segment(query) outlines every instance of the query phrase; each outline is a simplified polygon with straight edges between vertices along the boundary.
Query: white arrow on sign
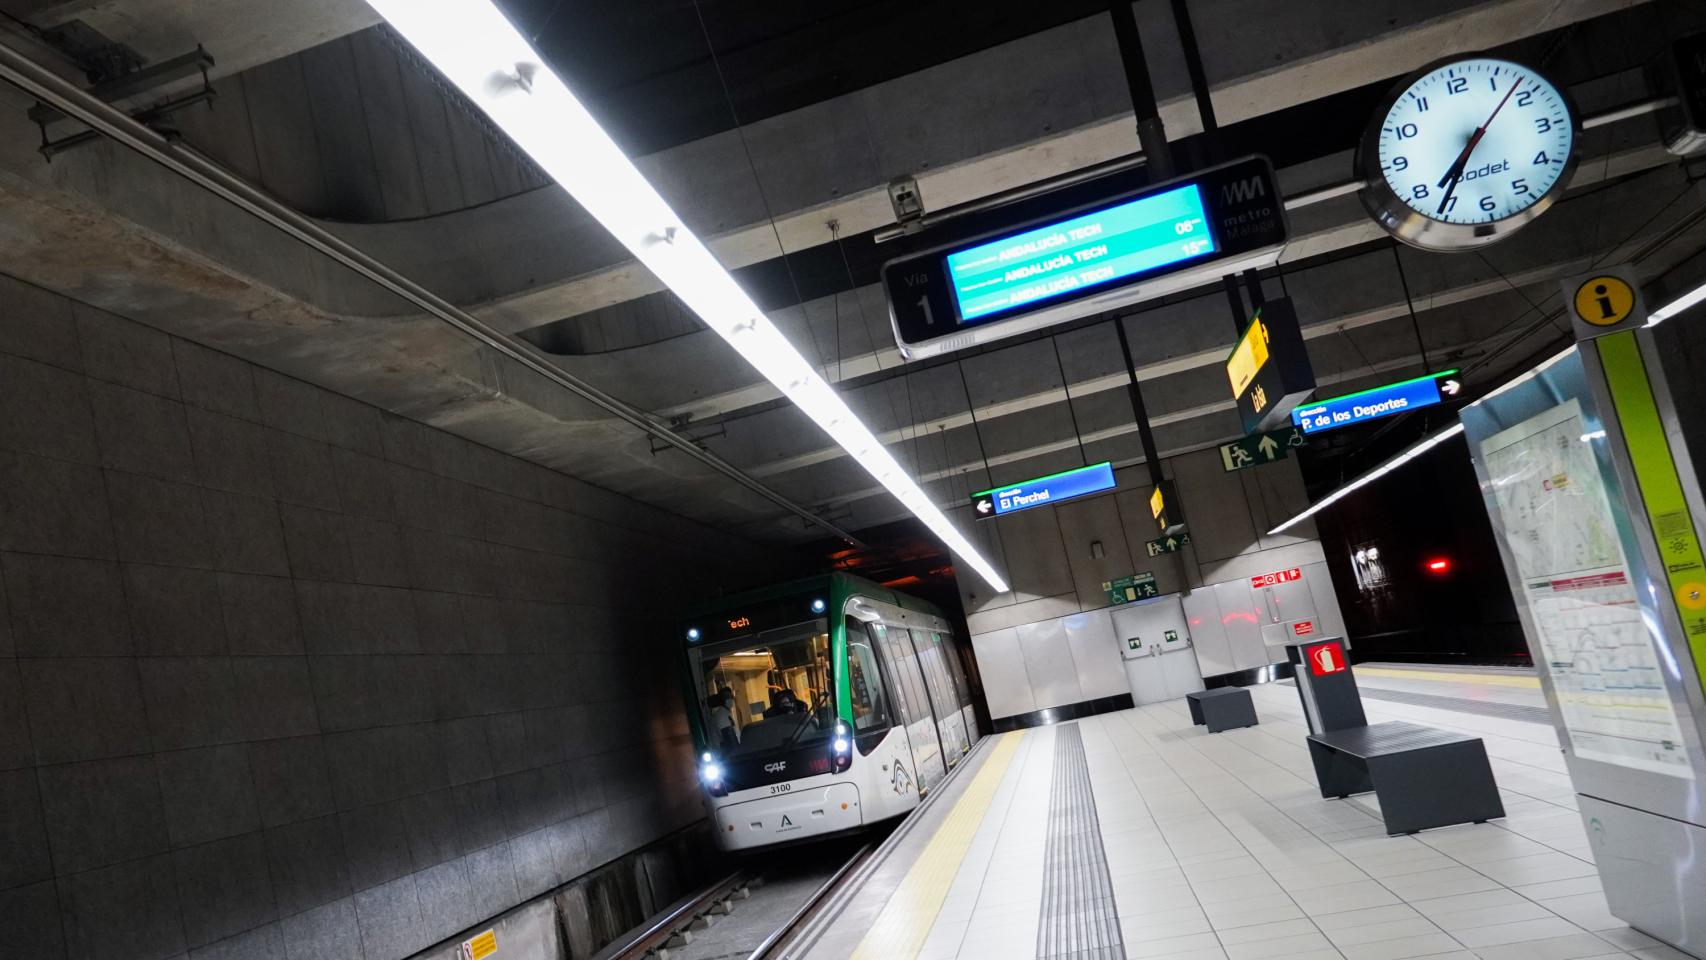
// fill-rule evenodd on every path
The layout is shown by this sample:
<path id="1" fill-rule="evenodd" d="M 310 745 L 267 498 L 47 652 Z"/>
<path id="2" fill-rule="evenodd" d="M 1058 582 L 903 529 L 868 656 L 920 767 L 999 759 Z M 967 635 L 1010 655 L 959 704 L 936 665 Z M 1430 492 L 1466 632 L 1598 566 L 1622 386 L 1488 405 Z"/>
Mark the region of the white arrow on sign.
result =
<path id="1" fill-rule="evenodd" d="M 1460 392 L 1461 388 L 1460 382 L 1454 379 L 1447 379 L 1441 386 L 1442 391 L 1449 396 L 1455 396 Z"/>
<path id="2" fill-rule="evenodd" d="M 979 500 L 976 504 L 977 511 L 982 514 L 988 514 L 993 508 L 991 502 L 987 500 Z"/>
<path id="3" fill-rule="evenodd" d="M 1276 452 L 1279 448 L 1279 444 L 1269 435 L 1263 435 L 1261 439 L 1257 444 L 1258 448 L 1268 460 L 1272 461 L 1275 457 Z"/>

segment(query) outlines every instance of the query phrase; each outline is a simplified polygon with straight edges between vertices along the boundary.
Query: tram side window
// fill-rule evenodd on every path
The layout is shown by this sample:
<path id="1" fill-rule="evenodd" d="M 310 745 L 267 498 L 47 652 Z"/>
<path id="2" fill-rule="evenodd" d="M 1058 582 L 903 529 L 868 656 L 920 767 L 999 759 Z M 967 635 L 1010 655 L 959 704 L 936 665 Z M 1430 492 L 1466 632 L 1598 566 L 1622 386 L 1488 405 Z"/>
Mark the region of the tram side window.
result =
<path id="1" fill-rule="evenodd" d="M 940 645 L 953 679 L 958 698 L 959 705 L 963 707 L 971 704 L 968 681 L 960 653 L 951 634 L 938 634 Z"/>
<path id="2" fill-rule="evenodd" d="M 918 674 L 911 655 L 911 647 L 904 628 L 891 629 L 881 624 L 872 624 L 871 629 L 879 639 L 890 663 L 896 683 L 894 694 L 906 723 L 911 723 L 930 716 L 930 708 L 918 684 Z"/>
<path id="3" fill-rule="evenodd" d="M 886 693 L 878 663 L 878 658 L 863 624 L 849 617 L 847 625 L 850 702 L 856 735 L 888 729 L 892 722 Z"/>
<path id="4" fill-rule="evenodd" d="M 955 698 L 955 691 L 950 681 L 940 645 L 934 634 L 915 628 L 911 633 L 917 646 L 920 663 L 925 672 L 926 684 L 938 721 L 942 721 L 958 711 L 958 704 L 952 702 Z"/>

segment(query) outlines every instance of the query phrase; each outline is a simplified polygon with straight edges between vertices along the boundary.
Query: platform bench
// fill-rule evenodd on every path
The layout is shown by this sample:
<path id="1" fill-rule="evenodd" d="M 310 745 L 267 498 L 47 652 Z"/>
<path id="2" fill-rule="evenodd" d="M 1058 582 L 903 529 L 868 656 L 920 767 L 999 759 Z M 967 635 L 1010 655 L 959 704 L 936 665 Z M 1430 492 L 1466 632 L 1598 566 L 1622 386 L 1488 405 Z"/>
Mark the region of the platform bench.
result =
<path id="1" fill-rule="evenodd" d="M 1307 740 L 1323 797 L 1332 798 L 1373 791 L 1377 797 L 1388 835 L 1409 834 L 1424 829 L 1464 823 L 1477 823 L 1506 816 L 1482 739 L 1404 722 L 1389 722 L 1309 735 Z"/>
<path id="2" fill-rule="evenodd" d="M 1237 687 L 1223 687 L 1188 693 L 1186 697 L 1193 725 L 1206 725 L 1211 734 L 1230 729 L 1257 725 L 1258 721 L 1250 694 L 1247 690 Z"/>

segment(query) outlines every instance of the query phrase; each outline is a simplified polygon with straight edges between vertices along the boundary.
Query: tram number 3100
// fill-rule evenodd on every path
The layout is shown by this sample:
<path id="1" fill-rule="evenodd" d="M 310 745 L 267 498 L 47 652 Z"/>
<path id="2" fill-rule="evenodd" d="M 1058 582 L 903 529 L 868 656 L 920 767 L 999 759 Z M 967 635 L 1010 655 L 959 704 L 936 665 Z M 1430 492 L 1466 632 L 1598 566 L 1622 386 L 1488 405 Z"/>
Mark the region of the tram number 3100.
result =
<path id="1" fill-rule="evenodd" d="M 791 783 L 784 782 L 770 785 L 769 793 L 773 795 L 775 794 L 784 793 L 791 791 L 792 787 Z"/>

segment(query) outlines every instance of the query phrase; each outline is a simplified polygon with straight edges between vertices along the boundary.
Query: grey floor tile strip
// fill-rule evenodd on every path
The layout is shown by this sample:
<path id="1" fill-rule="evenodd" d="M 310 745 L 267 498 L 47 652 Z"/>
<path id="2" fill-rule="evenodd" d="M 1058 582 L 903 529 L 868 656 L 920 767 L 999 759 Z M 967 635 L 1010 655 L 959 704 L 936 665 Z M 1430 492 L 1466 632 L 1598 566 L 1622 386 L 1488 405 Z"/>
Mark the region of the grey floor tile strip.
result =
<path id="1" fill-rule="evenodd" d="M 1037 949 L 1038 960 L 1126 960 L 1080 727 L 1076 722 L 1057 726 Z"/>
<path id="2" fill-rule="evenodd" d="M 1470 713 L 1499 718 L 1517 720 L 1550 725 L 1552 721 L 1550 710 L 1542 707 L 1432 695 L 1374 687 L 1365 685 L 1360 688 L 1361 695 L 1367 699 L 1375 699 Z"/>

